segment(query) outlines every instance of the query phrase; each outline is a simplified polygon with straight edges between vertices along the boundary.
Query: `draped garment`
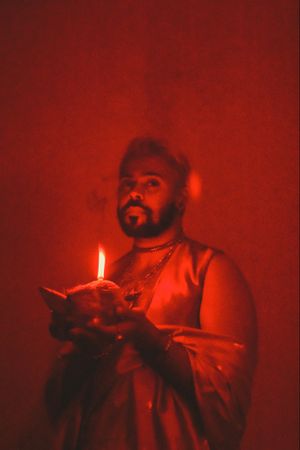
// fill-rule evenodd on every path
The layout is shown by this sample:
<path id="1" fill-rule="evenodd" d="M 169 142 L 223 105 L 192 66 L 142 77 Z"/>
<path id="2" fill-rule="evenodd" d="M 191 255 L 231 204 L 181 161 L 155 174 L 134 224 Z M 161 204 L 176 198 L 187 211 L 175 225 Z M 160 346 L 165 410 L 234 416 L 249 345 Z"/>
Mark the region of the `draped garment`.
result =
<path id="1" fill-rule="evenodd" d="M 46 401 L 52 429 L 40 445 L 39 450 L 237 450 L 246 424 L 245 420 L 249 403 L 253 364 L 244 344 L 226 336 L 219 336 L 203 331 L 199 319 L 202 294 L 206 271 L 210 261 L 218 251 L 186 238 L 178 246 L 156 280 L 154 288 L 143 293 L 147 317 L 164 333 L 171 335 L 173 340 L 183 345 L 188 354 L 193 374 L 195 398 L 192 403 L 169 384 L 152 368 L 146 364 L 130 343 L 116 343 L 111 352 L 98 360 L 93 360 L 77 352 L 70 346 L 56 363 L 47 384 Z"/>

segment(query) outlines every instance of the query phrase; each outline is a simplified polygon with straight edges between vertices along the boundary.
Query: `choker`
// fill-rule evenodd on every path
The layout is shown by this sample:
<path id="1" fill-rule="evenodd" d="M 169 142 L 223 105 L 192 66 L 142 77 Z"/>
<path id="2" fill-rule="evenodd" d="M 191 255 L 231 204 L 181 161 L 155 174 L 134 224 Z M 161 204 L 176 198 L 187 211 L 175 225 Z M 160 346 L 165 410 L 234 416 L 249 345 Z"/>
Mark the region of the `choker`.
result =
<path id="1" fill-rule="evenodd" d="M 178 244 L 183 241 L 184 237 L 182 233 L 180 235 L 173 239 L 166 242 L 166 243 L 159 245 L 151 247 L 139 247 L 135 245 L 134 245 L 132 250 L 135 252 L 145 253 L 150 252 L 155 252 L 175 245 Z"/>

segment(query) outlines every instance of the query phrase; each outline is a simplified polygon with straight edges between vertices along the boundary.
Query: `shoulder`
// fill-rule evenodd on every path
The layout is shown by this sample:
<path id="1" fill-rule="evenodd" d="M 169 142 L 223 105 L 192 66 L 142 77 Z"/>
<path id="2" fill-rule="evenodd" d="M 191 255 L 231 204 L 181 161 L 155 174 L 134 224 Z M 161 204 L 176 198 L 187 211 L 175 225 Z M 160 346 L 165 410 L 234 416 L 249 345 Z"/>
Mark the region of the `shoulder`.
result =
<path id="1" fill-rule="evenodd" d="M 209 266 L 207 270 L 207 283 L 210 281 L 218 281 L 219 287 L 223 282 L 226 286 L 229 283 L 233 283 L 237 287 L 239 286 L 245 288 L 250 295 L 249 286 L 237 264 L 228 255 L 221 251 L 215 251 L 212 256 Z"/>
<path id="2" fill-rule="evenodd" d="M 206 256 L 208 263 L 207 270 L 209 277 L 217 276 L 218 277 L 225 277 L 239 279 L 242 284 L 247 284 L 240 270 L 235 262 L 222 250 L 216 247 L 210 246 L 195 240 L 188 237 L 185 237 L 182 243 L 184 249 L 192 255 L 196 257 L 201 257 Z"/>
<path id="3" fill-rule="evenodd" d="M 180 246 L 179 253 L 180 257 L 184 260 L 190 260 L 194 272 L 199 276 L 202 281 L 211 262 L 217 255 L 221 255 L 223 254 L 222 250 L 205 244 L 185 236 Z"/>
<path id="4" fill-rule="evenodd" d="M 197 257 L 199 257 L 205 255 L 209 255 L 213 256 L 217 254 L 223 254 L 222 250 L 219 249 L 215 247 L 213 247 L 201 242 L 186 236 L 184 236 L 183 241 L 182 239 L 181 246 L 182 250 L 187 252 L 191 255 Z"/>

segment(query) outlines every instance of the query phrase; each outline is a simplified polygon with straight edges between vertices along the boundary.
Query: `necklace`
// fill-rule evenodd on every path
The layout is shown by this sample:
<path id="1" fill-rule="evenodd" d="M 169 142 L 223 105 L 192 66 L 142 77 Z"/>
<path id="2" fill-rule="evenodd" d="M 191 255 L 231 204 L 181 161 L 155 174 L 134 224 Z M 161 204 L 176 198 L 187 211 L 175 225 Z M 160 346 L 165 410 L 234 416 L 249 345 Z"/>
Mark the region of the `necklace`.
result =
<path id="1" fill-rule="evenodd" d="M 165 243 L 156 246 L 150 247 L 141 247 L 134 245 L 133 247 L 133 251 L 136 252 L 144 253 L 149 252 L 154 252 L 170 247 L 174 245 L 178 242 L 178 243 L 182 241 L 183 237 L 183 233 L 181 232 L 178 236 L 170 240 Z"/>
<path id="2" fill-rule="evenodd" d="M 123 291 L 124 298 L 128 301 L 132 308 L 136 302 L 143 292 L 146 286 L 150 284 L 166 264 L 172 255 L 176 248 L 178 244 L 184 240 L 182 234 L 180 237 L 168 242 L 162 246 L 157 246 L 159 251 L 162 248 L 170 247 L 167 253 L 166 253 L 140 278 L 136 278 L 132 272 L 132 268 L 134 263 L 135 251 L 134 247 L 131 255 L 131 259 L 127 267 L 118 283 L 121 287 Z M 152 246 L 150 251 L 156 251 L 151 249 L 153 248 Z"/>

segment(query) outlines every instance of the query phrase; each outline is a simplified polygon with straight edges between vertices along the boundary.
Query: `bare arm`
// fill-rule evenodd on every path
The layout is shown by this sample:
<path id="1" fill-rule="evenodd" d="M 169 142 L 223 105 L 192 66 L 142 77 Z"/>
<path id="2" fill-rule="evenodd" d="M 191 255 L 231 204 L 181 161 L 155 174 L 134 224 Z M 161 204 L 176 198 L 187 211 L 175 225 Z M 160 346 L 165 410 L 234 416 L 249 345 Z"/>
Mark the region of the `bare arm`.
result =
<path id="1" fill-rule="evenodd" d="M 200 315 L 200 325 L 203 330 L 220 335 L 228 336 L 246 345 L 250 352 L 255 358 L 256 346 L 256 317 L 251 293 L 247 284 L 237 266 L 226 256 L 220 254 L 213 258 L 208 268 L 205 280 Z"/>

